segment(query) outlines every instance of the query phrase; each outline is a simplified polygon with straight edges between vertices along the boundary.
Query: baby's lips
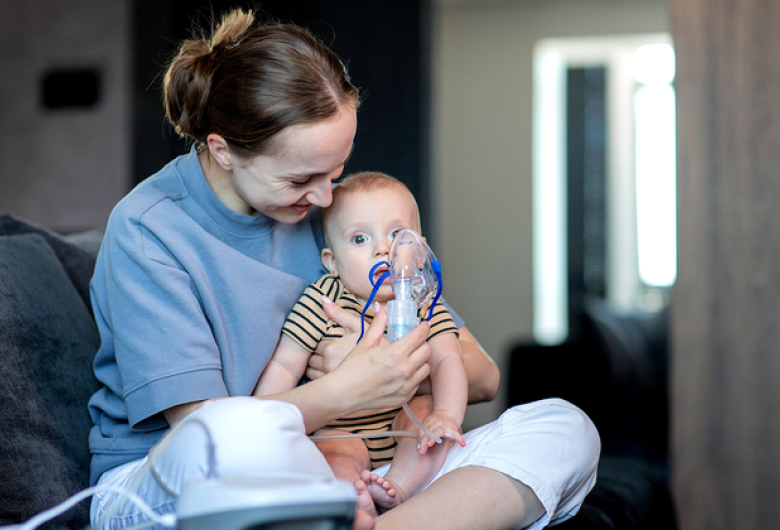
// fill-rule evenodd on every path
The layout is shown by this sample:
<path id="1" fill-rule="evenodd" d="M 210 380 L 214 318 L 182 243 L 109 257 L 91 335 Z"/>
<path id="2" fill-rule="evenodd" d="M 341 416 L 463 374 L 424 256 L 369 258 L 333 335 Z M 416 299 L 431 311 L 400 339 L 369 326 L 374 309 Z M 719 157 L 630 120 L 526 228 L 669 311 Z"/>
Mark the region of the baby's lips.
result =
<path id="1" fill-rule="evenodd" d="M 384 274 L 389 270 L 386 266 L 382 266 L 382 267 L 377 268 L 374 273 L 374 280 L 375 282 Z M 386 277 L 385 283 L 389 283 L 389 274 L 387 279 Z"/>

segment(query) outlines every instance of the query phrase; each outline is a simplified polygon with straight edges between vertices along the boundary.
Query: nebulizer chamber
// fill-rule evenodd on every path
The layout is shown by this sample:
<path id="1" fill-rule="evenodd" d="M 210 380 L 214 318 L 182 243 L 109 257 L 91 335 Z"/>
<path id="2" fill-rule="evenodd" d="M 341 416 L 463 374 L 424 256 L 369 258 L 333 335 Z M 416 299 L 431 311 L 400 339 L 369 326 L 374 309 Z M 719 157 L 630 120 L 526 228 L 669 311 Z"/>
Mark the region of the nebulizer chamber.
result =
<path id="1" fill-rule="evenodd" d="M 403 229 L 394 237 L 388 256 L 389 271 L 394 299 L 387 302 L 387 321 L 388 339 L 391 344 L 404 336 L 417 326 L 419 322 L 418 310 L 434 298 L 439 289 L 439 279 L 436 266 L 438 262 L 424 239 L 416 232 L 410 229 Z"/>

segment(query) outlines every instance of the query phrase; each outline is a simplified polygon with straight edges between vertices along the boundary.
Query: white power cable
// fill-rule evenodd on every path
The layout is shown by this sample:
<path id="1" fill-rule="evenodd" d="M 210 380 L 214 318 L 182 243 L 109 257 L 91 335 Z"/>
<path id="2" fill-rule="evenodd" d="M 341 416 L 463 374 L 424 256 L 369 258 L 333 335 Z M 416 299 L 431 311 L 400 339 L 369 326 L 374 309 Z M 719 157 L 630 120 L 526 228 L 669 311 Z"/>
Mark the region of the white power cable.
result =
<path id="1" fill-rule="evenodd" d="M 80 502 L 98 492 L 107 491 L 112 491 L 120 494 L 119 499 L 113 503 L 113 510 L 103 514 L 98 521 L 98 528 L 102 527 L 103 523 L 117 511 L 123 503 L 130 501 L 138 505 L 149 520 L 127 528 L 124 530 L 136 530 L 157 524 L 172 528 L 176 526 L 176 515 L 171 513 L 160 515 L 153 511 L 146 502 L 134 493 L 143 477 L 143 468 L 136 475 L 129 488 L 123 488 L 107 484 L 90 487 L 75 494 L 58 505 L 32 517 L 26 522 L 14 525 L 0 526 L 0 530 L 32 530 L 67 511 Z M 207 438 L 208 478 L 216 476 L 216 453 L 212 437 L 207 425 L 202 421 L 196 418 L 189 418 L 182 422 L 182 428 L 186 424 L 194 423 L 199 424 L 203 427 Z M 163 440 L 150 450 L 149 457 L 142 467 L 147 467 L 154 472 L 153 461 L 155 454 L 161 452 L 171 439 L 172 430 Z M 160 482 L 162 488 L 169 491 L 166 485 Z"/>
<path id="2" fill-rule="evenodd" d="M 7 530 L 33 530 L 50 520 L 62 514 L 83 500 L 101 491 L 111 491 L 125 495 L 127 499 L 138 505 L 146 516 L 151 520 L 130 528 L 140 528 L 154 524 L 158 524 L 172 528 L 176 525 L 176 518 L 174 514 L 159 515 L 152 510 L 147 503 L 134 493 L 128 491 L 123 488 L 111 485 L 98 485 L 86 489 L 79 492 L 60 504 L 45 511 L 20 524 L 8 526 L 0 526 L 0 529 Z"/>

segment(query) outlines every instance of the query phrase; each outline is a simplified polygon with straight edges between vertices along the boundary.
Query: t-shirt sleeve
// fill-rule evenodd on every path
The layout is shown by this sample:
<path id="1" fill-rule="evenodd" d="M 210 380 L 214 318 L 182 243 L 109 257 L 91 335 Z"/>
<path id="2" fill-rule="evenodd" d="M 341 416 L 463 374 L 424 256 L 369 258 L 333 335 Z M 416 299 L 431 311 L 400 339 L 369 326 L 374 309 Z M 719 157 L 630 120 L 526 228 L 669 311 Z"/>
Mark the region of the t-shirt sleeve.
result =
<path id="1" fill-rule="evenodd" d="M 434 307 L 433 315 L 430 320 L 431 330 L 428 339 L 444 333 L 454 333 L 459 336 L 458 327 L 454 321 L 447 308 L 441 300 L 439 300 Z M 424 317 L 427 318 L 427 310 Z"/>
<path id="2" fill-rule="evenodd" d="M 459 328 L 464 326 L 465 322 L 462 317 L 460 317 L 446 301 L 443 297 L 439 299 L 440 304 L 442 302 L 449 313 L 456 327 Z"/>
<path id="3" fill-rule="evenodd" d="M 107 305 L 102 315 L 107 321 L 98 325 L 110 325 L 116 362 L 122 382 L 122 396 L 126 404 L 129 424 L 133 429 L 144 430 L 160 427 L 162 411 L 179 404 L 227 396 L 228 391 L 223 380 L 220 353 L 189 274 L 182 269 L 160 241 L 146 228 L 136 225 L 109 239 L 106 245 L 104 295 Z"/>
<path id="4" fill-rule="evenodd" d="M 322 280 L 307 287 L 301 297 L 291 311 L 282 329 L 282 333 L 286 334 L 302 347 L 313 352 L 322 339 L 326 330 L 328 319 L 322 307 L 322 296 L 328 294 L 333 300 L 333 293 L 327 293 L 323 288 Z"/>

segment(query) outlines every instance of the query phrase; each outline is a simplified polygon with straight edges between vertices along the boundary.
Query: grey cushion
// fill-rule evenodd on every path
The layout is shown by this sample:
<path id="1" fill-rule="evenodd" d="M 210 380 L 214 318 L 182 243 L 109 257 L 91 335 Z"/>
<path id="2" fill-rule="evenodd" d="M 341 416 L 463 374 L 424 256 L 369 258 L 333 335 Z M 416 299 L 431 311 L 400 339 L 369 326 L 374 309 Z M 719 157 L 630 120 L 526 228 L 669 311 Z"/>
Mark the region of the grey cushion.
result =
<path id="1" fill-rule="evenodd" d="M 49 241 L 56 238 L 42 234 L 0 236 L 0 524 L 18 523 L 59 503 L 87 486 L 89 466 L 88 434 L 91 424 L 86 404 L 98 385 L 92 373 L 92 361 L 99 344 L 97 329 L 81 293 L 74 285 L 73 278 L 81 279 L 73 272 L 84 268 L 83 254 L 63 240 L 58 240 L 59 252 L 55 253 Z M 49 529 L 82 528 L 88 521 L 88 501 L 82 503 L 43 528 Z M 63 266 L 58 255 L 71 258 L 71 275 Z"/>
<path id="2" fill-rule="evenodd" d="M 23 219 L 7 214 L 0 214 L 0 236 L 26 234 L 32 233 L 41 235 L 51 247 L 90 313 L 92 312 L 89 296 L 89 286 L 94 270 L 97 253 L 103 233 L 102 229 L 95 229 L 66 236 L 61 235 Z"/>

